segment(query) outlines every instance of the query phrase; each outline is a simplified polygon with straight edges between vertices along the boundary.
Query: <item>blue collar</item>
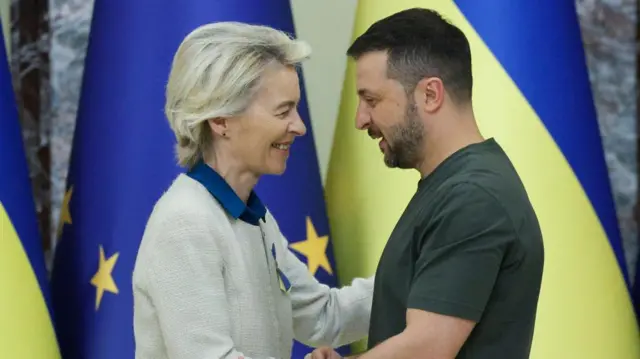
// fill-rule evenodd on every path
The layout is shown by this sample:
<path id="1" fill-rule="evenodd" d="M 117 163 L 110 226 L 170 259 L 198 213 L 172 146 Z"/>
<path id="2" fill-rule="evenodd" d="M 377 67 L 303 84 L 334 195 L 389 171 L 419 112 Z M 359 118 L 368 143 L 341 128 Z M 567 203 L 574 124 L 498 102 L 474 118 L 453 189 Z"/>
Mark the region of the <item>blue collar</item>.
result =
<path id="1" fill-rule="evenodd" d="M 246 222 L 254 225 L 258 225 L 260 219 L 265 220 L 266 208 L 254 191 L 251 192 L 246 205 L 229 185 L 224 178 L 204 162 L 200 161 L 186 174 L 203 185 L 230 215 L 236 219 L 240 219 Z"/>

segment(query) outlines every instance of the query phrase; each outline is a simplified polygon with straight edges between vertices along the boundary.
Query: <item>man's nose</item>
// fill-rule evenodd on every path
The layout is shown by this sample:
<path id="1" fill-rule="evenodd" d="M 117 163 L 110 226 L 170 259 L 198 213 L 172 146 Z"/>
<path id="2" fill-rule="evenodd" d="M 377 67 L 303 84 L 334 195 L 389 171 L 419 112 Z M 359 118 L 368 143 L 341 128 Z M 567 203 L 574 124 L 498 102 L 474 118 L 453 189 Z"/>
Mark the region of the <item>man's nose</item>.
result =
<path id="1" fill-rule="evenodd" d="M 359 105 L 356 114 L 356 128 L 360 130 L 364 130 L 368 128 L 371 123 L 371 117 L 369 112 L 365 109 L 363 109 L 361 105 Z"/>

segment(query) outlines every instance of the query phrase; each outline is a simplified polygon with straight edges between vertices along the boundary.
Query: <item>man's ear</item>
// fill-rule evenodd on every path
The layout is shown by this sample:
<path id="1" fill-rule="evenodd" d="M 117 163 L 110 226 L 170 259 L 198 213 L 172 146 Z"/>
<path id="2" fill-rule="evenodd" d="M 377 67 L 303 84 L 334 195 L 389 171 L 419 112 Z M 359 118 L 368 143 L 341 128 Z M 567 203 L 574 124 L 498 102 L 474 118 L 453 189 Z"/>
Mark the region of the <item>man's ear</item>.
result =
<path id="1" fill-rule="evenodd" d="M 209 127 L 211 128 L 213 134 L 223 137 L 227 137 L 228 136 L 227 131 L 228 131 L 227 120 L 224 118 L 220 117 L 216 117 L 208 120 Z"/>
<path id="2" fill-rule="evenodd" d="M 441 107 L 444 102 L 445 92 L 444 85 L 441 79 L 437 77 L 426 77 L 417 83 L 414 93 L 414 100 L 419 110 L 431 114 L 437 112 Z"/>

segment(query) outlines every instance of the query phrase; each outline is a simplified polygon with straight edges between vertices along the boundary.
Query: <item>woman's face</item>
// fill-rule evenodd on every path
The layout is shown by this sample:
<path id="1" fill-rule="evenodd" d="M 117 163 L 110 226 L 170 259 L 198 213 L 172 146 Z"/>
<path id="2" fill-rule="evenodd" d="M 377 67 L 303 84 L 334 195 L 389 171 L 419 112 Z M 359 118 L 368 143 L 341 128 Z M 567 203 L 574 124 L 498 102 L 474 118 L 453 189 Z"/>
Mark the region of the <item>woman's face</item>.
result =
<path id="1" fill-rule="evenodd" d="M 258 176 L 265 174 L 282 174 L 285 169 L 291 146 L 296 137 L 306 134 L 306 128 L 297 111 L 297 106 L 300 99 L 300 92 L 298 75 L 294 67 L 275 66 L 264 74 L 258 91 L 251 105 L 242 115 L 227 122 L 228 145 L 235 162 L 246 170 Z"/>

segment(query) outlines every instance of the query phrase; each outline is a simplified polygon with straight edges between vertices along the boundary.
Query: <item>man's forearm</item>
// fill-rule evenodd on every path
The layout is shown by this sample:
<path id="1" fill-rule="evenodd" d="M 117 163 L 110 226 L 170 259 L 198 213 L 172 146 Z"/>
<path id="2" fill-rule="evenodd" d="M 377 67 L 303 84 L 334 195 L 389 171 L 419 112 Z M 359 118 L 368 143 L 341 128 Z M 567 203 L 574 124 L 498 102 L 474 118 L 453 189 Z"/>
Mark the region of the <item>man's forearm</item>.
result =
<path id="1" fill-rule="evenodd" d="M 364 353 L 359 354 L 354 358 L 363 359 L 414 359 L 420 357 L 426 358 L 421 351 L 423 345 L 413 338 L 406 332 L 403 332 L 379 344 L 372 349 Z"/>
<path id="2" fill-rule="evenodd" d="M 401 333 L 388 339 L 366 352 L 360 354 L 355 358 L 362 359 L 414 359 L 418 358 L 423 359 L 454 359 L 458 351 L 444 350 L 437 343 L 432 341 L 427 338 L 419 331 L 414 330 L 412 331 L 406 330 Z"/>

